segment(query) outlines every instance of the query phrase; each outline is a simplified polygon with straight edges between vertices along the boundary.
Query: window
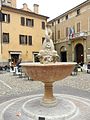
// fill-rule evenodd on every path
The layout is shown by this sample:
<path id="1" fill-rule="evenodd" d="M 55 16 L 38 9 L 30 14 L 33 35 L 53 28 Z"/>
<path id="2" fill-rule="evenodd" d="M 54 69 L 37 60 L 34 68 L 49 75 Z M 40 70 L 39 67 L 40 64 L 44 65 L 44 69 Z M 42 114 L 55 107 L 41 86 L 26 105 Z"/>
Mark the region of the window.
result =
<path id="1" fill-rule="evenodd" d="M 58 19 L 58 25 L 60 23 L 60 19 Z"/>
<path id="2" fill-rule="evenodd" d="M 52 39 L 54 42 L 54 32 L 52 32 Z"/>
<path id="3" fill-rule="evenodd" d="M 42 22 L 42 29 L 45 29 L 45 22 Z"/>
<path id="4" fill-rule="evenodd" d="M 3 43 L 9 43 L 9 33 L 3 33 Z"/>
<path id="5" fill-rule="evenodd" d="M 9 23 L 10 21 L 10 14 L 6 14 L 2 13 L 2 21 L 5 22 Z"/>
<path id="6" fill-rule="evenodd" d="M 81 22 L 77 23 L 77 32 L 80 32 L 80 23 Z"/>
<path id="7" fill-rule="evenodd" d="M 25 35 L 21 35 L 20 34 L 19 39 L 20 44 L 25 44 L 23 45 L 27 44 L 27 36 Z"/>
<path id="8" fill-rule="evenodd" d="M 68 37 L 68 27 L 66 27 L 66 37 Z"/>
<path id="9" fill-rule="evenodd" d="M 2 13 L 0 11 L 0 23 L 2 20 Z"/>
<path id="10" fill-rule="evenodd" d="M 68 15 L 66 15 L 66 20 L 68 20 Z"/>
<path id="11" fill-rule="evenodd" d="M 54 26 L 54 22 L 52 22 L 52 26 Z"/>
<path id="12" fill-rule="evenodd" d="M 45 39 L 45 37 L 42 37 L 42 45 Z"/>
<path id="13" fill-rule="evenodd" d="M 21 17 L 21 25 L 24 26 L 25 24 L 25 18 L 23 17 Z"/>
<path id="14" fill-rule="evenodd" d="M 31 45 L 32 45 L 32 36 L 28 36 L 28 44 Z"/>
<path id="15" fill-rule="evenodd" d="M 35 20 L 31 19 L 26 18 L 26 26 L 33 27 L 34 25 L 34 21 Z"/>
<path id="16" fill-rule="evenodd" d="M 77 10 L 77 15 L 80 15 L 80 9 Z"/>
<path id="17" fill-rule="evenodd" d="M 58 39 L 60 39 L 60 30 L 58 30 Z"/>

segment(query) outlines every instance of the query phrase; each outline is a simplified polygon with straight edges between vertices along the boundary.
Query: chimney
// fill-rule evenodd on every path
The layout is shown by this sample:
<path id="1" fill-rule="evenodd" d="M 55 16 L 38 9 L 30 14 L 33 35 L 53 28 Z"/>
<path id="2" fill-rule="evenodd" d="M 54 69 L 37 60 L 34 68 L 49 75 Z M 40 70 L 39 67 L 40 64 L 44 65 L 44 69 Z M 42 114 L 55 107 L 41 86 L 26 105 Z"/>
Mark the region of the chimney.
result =
<path id="1" fill-rule="evenodd" d="M 22 7 L 23 10 L 31 12 L 31 11 L 28 7 L 28 6 L 25 2 L 23 5 L 23 9 Z"/>
<path id="2" fill-rule="evenodd" d="M 38 14 L 39 10 L 38 12 L 39 5 L 37 4 L 35 4 L 33 5 L 34 9 L 34 13 Z"/>
<path id="3" fill-rule="evenodd" d="M 25 2 L 23 5 L 23 10 L 27 10 L 28 8 L 28 6 Z"/>

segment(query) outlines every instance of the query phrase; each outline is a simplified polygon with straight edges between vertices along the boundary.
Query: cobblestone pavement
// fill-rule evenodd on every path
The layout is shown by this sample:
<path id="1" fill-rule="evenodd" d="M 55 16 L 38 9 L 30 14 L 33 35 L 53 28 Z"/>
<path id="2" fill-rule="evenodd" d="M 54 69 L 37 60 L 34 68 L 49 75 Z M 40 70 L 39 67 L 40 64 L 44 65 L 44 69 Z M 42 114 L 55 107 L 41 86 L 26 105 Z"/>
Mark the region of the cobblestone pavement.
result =
<path id="1" fill-rule="evenodd" d="M 0 96 L 11 95 L 15 95 L 29 92 L 36 91 L 42 88 L 43 88 L 43 84 L 42 82 L 29 80 L 26 78 L 19 78 L 19 76 L 13 76 L 13 74 L 8 72 L 3 71 L 5 72 L 0 72 Z M 85 72 L 80 72 L 75 76 L 69 76 L 63 80 L 58 81 L 54 83 L 55 86 L 59 85 L 60 87 L 62 86 L 73 87 L 71 88 L 79 89 L 85 91 L 90 92 L 90 74 L 88 74 Z"/>

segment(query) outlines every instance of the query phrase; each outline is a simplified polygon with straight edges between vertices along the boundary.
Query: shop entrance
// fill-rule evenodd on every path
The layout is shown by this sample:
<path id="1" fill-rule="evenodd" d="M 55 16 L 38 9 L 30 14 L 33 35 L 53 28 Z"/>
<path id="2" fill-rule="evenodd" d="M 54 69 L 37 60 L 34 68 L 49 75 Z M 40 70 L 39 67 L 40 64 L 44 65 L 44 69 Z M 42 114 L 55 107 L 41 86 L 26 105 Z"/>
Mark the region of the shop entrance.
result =
<path id="1" fill-rule="evenodd" d="M 14 67 L 19 59 L 19 54 L 11 54 L 11 61 L 13 65 Z"/>

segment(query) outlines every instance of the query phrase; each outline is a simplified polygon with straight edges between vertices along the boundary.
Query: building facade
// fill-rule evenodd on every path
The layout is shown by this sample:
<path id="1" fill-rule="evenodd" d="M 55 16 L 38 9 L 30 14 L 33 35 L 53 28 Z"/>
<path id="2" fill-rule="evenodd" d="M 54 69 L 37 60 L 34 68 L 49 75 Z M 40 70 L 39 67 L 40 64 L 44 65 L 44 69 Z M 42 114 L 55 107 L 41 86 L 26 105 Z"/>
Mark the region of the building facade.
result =
<path id="1" fill-rule="evenodd" d="M 35 57 L 41 48 L 42 44 L 43 39 L 44 41 L 45 35 L 45 25 L 46 27 L 48 17 L 46 16 L 40 15 L 38 12 L 38 7 L 40 7 L 36 4 L 34 4 L 34 11 L 32 12 L 28 7 L 26 3 L 23 4 L 23 8 L 21 9 L 17 9 L 16 6 L 16 0 L 2 0 L 0 4 L 0 62 L 3 63 L 11 61 L 15 64 L 19 58 L 22 58 L 23 61 L 37 61 L 36 57 Z"/>
<path id="2" fill-rule="evenodd" d="M 68 11 L 52 20 L 47 23 L 51 25 L 52 33 L 52 38 L 54 42 L 55 48 L 60 56 L 60 61 L 64 62 L 65 61 L 76 61 L 78 63 L 86 63 L 90 61 L 90 0 L 88 0 L 84 2 Z"/>

